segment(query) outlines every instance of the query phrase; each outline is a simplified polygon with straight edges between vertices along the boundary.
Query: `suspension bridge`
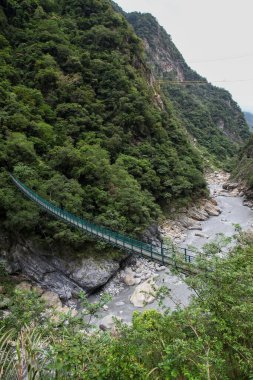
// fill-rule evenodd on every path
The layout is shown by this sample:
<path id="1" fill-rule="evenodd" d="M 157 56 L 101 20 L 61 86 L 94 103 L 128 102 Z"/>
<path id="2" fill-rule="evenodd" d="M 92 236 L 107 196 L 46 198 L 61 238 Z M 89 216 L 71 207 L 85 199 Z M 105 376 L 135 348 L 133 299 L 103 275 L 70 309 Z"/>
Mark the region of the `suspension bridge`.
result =
<path id="1" fill-rule="evenodd" d="M 98 225 L 76 216 L 49 202 L 40 196 L 11 174 L 9 175 L 16 186 L 24 195 L 37 204 L 40 208 L 62 221 L 74 227 L 82 230 L 105 241 L 111 245 L 119 248 L 131 253 L 137 254 L 149 259 L 157 261 L 165 265 L 169 265 L 178 266 L 178 262 L 186 264 L 192 263 L 194 260 L 194 253 L 184 248 L 171 246 L 171 247 L 164 246 L 163 243 L 157 245 L 140 241 Z"/>

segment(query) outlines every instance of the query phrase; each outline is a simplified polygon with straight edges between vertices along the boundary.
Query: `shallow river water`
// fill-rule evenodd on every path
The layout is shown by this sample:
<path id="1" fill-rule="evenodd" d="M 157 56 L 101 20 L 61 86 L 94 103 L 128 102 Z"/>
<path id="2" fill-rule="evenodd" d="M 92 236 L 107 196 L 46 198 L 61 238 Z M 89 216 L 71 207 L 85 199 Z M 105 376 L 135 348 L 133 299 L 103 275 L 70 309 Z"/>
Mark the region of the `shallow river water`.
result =
<path id="1" fill-rule="evenodd" d="M 217 233 L 222 233 L 228 236 L 232 236 L 235 231 L 234 224 L 239 224 L 244 231 L 253 227 L 253 212 L 249 207 L 243 206 L 243 198 L 238 196 L 226 196 L 220 195 L 216 197 L 218 205 L 222 211 L 220 215 L 211 217 L 208 220 L 201 222 L 202 229 L 202 233 L 210 238 L 196 236 L 196 230 L 188 230 L 186 240 L 180 245 L 184 247 L 193 246 L 200 248 L 206 243 L 214 239 Z M 102 318 L 109 314 L 119 317 L 125 322 L 131 321 L 133 311 L 137 310 L 141 311 L 145 309 L 159 309 L 157 301 L 142 308 L 135 307 L 131 304 L 129 299 L 136 286 L 125 286 L 119 294 L 114 296 L 112 300 L 108 305 L 108 310 L 100 313 L 97 323 L 99 324 Z M 169 268 L 164 271 L 158 272 L 156 281 L 158 286 L 165 285 L 171 289 L 171 299 L 166 297 L 165 305 L 172 309 L 176 309 L 176 304 L 187 305 L 192 294 L 185 283 L 176 276 L 172 275 Z M 220 191 L 222 186 L 217 184 L 211 184 L 209 187 L 211 195 L 216 191 Z M 95 301 L 97 296 L 92 296 L 90 300 Z"/>
<path id="2" fill-rule="evenodd" d="M 201 233 L 210 237 L 208 239 L 201 237 L 195 236 L 196 231 L 192 230 L 188 231 L 184 246 L 192 245 L 199 248 L 209 241 L 215 238 L 216 234 L 221 233 L 225 234 L 227 236 L 231 236 L 235 233 L 235 229 L 234 225 L 239 224 L 243 230 L 247 230 L 251 228 L 253 224 L 253 212 L 250 208 L 243 205 L 243 197 L 235 196 L 228 196 L 220 195 L 215 198 L 218 203 L 218 205 L 222 212 L 219 216 L 211 217 L 206 221 L 201 222 L 202 229 Z M 209 187 L 211 196 L 215 190 L 219 192 L 221 189 L 221 185 L 210 185 Z"/>

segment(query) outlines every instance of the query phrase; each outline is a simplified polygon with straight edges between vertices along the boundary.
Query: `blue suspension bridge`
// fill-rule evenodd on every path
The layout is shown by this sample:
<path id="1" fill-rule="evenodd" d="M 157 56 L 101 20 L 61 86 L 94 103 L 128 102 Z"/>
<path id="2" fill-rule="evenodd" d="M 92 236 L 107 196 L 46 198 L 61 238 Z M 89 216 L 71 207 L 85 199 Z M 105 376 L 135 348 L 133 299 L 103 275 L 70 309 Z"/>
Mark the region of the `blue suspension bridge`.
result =
<path id="1" fill-rule="evenodd" d="M 157 245 L 140 241 L 103 227 L 90 222 L 84 219 L 78 217 L 54 205 L 38 195 L 19 180 L 11 174 L 10 175 L 11 179 L 19 190 L 27 197 L 37 204 L 40 208 L 62 221 L 74 227 L 82 230 L 98 238 L 103 240 L 112 245 L 128 252 L 143 256 L 146 258 L 154 260 L 166 265 L 170 265 L 177 266 L 181 263 L 188 264 L 193 262 L 195 257 L 193 253 L 185 248 L 175 247 L 174 246 L 168 247 L 164 246 L 161 242 L 161 245 Z"/>

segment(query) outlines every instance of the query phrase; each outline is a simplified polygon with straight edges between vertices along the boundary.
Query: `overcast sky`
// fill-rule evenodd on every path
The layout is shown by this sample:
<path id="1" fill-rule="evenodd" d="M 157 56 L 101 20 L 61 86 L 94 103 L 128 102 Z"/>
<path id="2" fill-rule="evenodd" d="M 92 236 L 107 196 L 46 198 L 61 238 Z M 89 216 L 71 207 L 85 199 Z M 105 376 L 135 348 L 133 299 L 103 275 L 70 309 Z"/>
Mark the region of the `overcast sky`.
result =
<path id="1" fill-rule="evenodd" d="M 139 11 L 152 13 L 171 36 L 173 41 L 182 54 L 189 65 L 200 74 L 207 78 L 207 80 L 218 86 L 223 87 L 230 91 L 233 97 L 243 110 L 253 110 L 253 0 L 115 0 L 126 12 Z"/>

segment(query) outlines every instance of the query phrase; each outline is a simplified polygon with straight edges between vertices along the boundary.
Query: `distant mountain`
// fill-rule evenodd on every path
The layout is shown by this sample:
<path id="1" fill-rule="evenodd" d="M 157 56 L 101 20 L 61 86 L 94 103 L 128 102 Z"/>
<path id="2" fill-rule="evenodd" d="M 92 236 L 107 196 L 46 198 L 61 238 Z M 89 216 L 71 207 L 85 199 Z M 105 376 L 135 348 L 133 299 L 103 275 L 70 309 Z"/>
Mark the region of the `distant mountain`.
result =
<path id="1" fill-rule="evenodd" d="M 244 115 L 247 123 L 251 131 L 253 132 L 253 114 L 249 112 L 244 112 Z"/>
<path id="2" fill-rule="evenodd" d="M 172 41 L 170 36 L 151 14 L 142 14 L 137 12 L 129 13 L 122 12 L 134 29 L 136 33 L 143 41 L 145 48 L 146 56 L 151 72 L 150 83 L 162 97 L 157 96 L 160 104 L 169 102 L 183 125 L 198 144 L 204 147 L 210 154 L 215 155 L 218 161 L 223 161 L 234 154 L 238 146 L 243 145 L 249 136 L 249 130 L 241 110 L 228 91 L 214 86 L 207 82 L 207 80 L 199 75 L 188 66 L 183 57 Z M 120 11 L 118 5 L 115 10 Z"/>

